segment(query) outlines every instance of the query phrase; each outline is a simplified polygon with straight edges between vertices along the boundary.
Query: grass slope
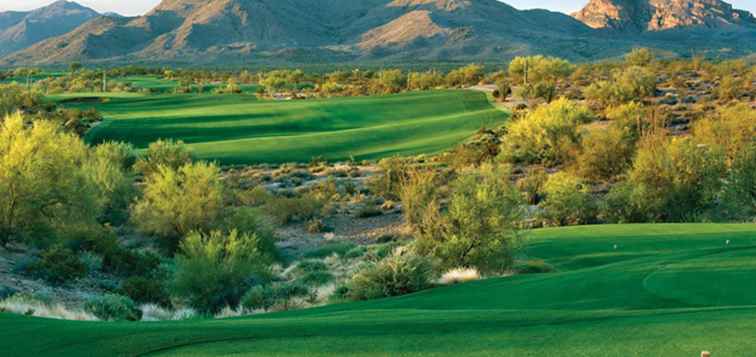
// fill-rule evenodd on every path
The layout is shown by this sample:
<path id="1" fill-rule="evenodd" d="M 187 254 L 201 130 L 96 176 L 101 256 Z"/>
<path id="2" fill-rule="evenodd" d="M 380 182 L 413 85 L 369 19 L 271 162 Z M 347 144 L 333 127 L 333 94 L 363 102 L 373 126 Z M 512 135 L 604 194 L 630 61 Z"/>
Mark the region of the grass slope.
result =
<path id="1" fill-rule="evenodd" d="M 155 323 L 102 323 L 57 321 L 0 314 L 0 349 L 10 355 L 112 356 L 150 354 L 172 356 L 251 355 L 274 356 L 330 356 L 338 354 L 353 356 L 651 356 L 697 356 L 703 350 L 712 350 L 715 356 L 756 356 L 756 225 L 702 225 L 641 225 L 584 227 L 534 231 L 527 255 L 542 258 L 559 269 L 556 273 L 499 278 L 432 290 L 404 297 L 238 319 Z"/>
<path id="2" fill-rule="evenodd" d="M 483 93 L 467 91 L 437 91 L 386 96 L 298 101 L 260 101 L 250 95 L 170 95 L 135 97 L 117 97 L 96 105 L 107 120 L 101 125 L 91 131 L 88 140 L 95 143 L 112 140 L 131 142 L 139 148 L 146 148 L 150 143 L 162 138 L 181 139 L 188 143 L 199 158 L 219 161 L 226 164 L 305 162 L 319 156 L 332 160 L 357 159 L 376 159 L 394 155 L 408 155 L 439 152 L 460 142 L 482 127 L 489 127 L 503 123 L 507 116 L 490 105 Z"/>

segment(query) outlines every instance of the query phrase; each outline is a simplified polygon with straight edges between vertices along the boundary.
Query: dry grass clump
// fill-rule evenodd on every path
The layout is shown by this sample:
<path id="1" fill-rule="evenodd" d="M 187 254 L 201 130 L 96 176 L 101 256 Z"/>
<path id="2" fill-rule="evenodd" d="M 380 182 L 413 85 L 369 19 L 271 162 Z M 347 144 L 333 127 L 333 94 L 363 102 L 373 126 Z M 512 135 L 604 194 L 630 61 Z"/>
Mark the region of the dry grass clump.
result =
<path id="1" fill-rule="evenodd" d="M 447 271 L 439 280 L 439 283 L 443 285 L 451 285 L 469 282 L 479 280 L 481 276 L 478 270 L 474 268 L 458 268 Z"/>
<path id="2" fill-rule="evenodd" d="M 0 302 L 0 311 L 4 311 L 12 313 L 45 318 L 81 321 L 95 321 L 99 319 L 87 311 L 71 309 L 60 303 L 49 303 L 35 298 L 27 294 L 16 294 Z"/>
<path id="3" fill-rule="evenodd" d="M 195 310 L 188 308 L 175 310 L 167 309 L 155 304 L 147 304 L 139 306 L 142 312 L 142 321 L 150 322 L 161 321 L 175 321 L 192 319 L 198 316 Z"/>

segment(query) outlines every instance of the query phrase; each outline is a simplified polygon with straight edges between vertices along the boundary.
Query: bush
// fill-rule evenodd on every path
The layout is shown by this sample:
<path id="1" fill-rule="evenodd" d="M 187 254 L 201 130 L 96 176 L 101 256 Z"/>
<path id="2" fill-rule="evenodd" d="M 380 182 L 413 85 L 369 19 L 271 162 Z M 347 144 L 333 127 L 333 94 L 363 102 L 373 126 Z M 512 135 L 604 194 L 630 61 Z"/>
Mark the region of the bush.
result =
<path id="1" fill-rule="evenodd" d="M 353 243 L 349 242 L 335 242 L 333 243 L 329 243 L 311 250 L 305 252 L 303 256 L 304 258 L 315 259 L 325 258 L 333 255 L 344 256 L 348 252 L 355 248 L 357 246 Z"/>
<path id="2" fill-rule="evenodd" d="M 181 141 L 174 141 L 169 139 L 167 140 L 159 140 L 150 144 L 146 154 L 135 163 L 134 168 L 145 176 L 149 176 L 155 173 L 159 173 L 162 166 L 173 170 L 177 170 L 182 167 L 192 162 L 192 155 L 187 146 Z"/>
<path id="3" fill-rule="evenodd" d="M 300 222 L 312 219 L 320 216 L 324 206 L 323 202 L 309 195 L 302 195 L 304 196 L 291 198 L 287 197 L 278 197 L 270 199 L 265 206 L 266 210 L 272 217 L 275 223 L 281 225 L 285 225 L 296 222 Z"/>
<path id="4" fill-rule="evenodd" d="M 542 105 L 524 118 L 511 122 L 508 126 L 508 131 L 502 142 L 501 157 L 507 162 L 532 164 L 541 163 L 552 165 L 571 161 L 580 139 L 580 135 L 578 129 L 579 125 L 589 122 L 593 119 L 593 115 L 587 107 L 562 98 L 549 104 Z"/>
<path id="5" fill-rule="evenodd" d="M 632 66 L 622 71 L 618 71 L 614 73 L 611 80 L 607 81 L 599 81 L 585 88 L 584 95 L 588 101 L 603 108 L 614 105 L 636 101 L 640 101 L 645 98 L 654 95 L 656 90 L 656 76 L 649 70 L 645 68 L 637 66 Z"/>
<path id="6" fill-rule="evenodd" d="M 684 221 L 697 220 L 711 208 L 722 186 L 722 179 L 725 174 L 725 156 L 722 150 L 716 147 L 698 145 L 692 138 L 675 138 L 670 140 L 663 136 L 647 138 L 642 142 L 632 169 L 629 173 L 629 182 L 633 187 L 633 201 L 640 211 L 645 212 L 648 221 Z"/>
<path id="7" fill-rule="evenodd" d="M 647 48 L 635 48 L 629 53 L 625 56 L 625 62 L 632 66 L 646 66 L 650 64 L 654 61 L 655 57 L 651 50 Z"/>
<path id="8" fill-rule="evenodd" d="M 430 287 L 433 280 L 433 265 L 428 258 L 398 249 L 393 255 L 378 262 L 367 266 L 358 272 L 348 283 L 348 298 L 355 300 L 365 300 L 402 295 L 419 291 Z"/>
<path id="9" fill-rule="evenodd" d="M 170 299 L 161 282 L 157 279 L 138 276 L 127 278 L 121 285 L 120 291 L 123 295 L 127 296 L 137 303 L 144 304 L 152 303 L 161 306 L 170 306 Z"/>
<path id="10" fill-rule="evenodd" d="M 423 218 L 426 209 L 439 199 L 438 194 L 438 189 L 440 182 L 439 175 L 433 170 L 428 170 L 412 169 L 406 175 L 399 190 L 399 194 L 402 204 L 402 211 L 404 218 L 404 223 L 408 225 L 411 229 L 417 230 Z"/>
<path id="11" fill-rule="evenodd" d="M 207 231 L 216 223 L 223 207 L 223 186 L 220 175 L 220 169 L 215 165 L 201 162 L 186 164 L 177 170 L 167 166 L 160 166 L 155 173 L 149 175 L 146 179 L 143 197 L 135 203 L 132 209 L 132 220 L 142 232 L 176 240 L 192 231 L 199 230 Z"/>
<path id="12" fill-rule="evenodd" d="M 215 314 L 225 307 L 236 307 L 244 293 L 253 285 L 268 280 L 270 259 L 260 248 L 259 238 L 255 235 L 243 234 L 233 231 L 227 235 L 215 230 L 208 235 L 193 233 L 184 239 L 180 246 L 180 251 L 176 258 L 176 270 L 173 278 L 171 290 L 177 298 L 183 299 L 188 305 L 202 313 Z"/>
<path id="13" fill-rule="evenodd" d="M 56 245 L 43 252 L 39 260 L 35 263 L 29 266 L 30 273 L 51 283 L 59 285 L 71 282 L 77 279 L 85 277 L 87 273 L 87 267 L 82 263 L 77 255 L 72 251 L 59 245 Z"/>
<path id="14" fill-rule="evenodd" d="M 565 172 L 561 172 L 550 176 L 544 187 L 545 200 L 540 204 L 544 211 L 543 214 L 544 218 L 549 224 L 561 226 L 569 225 L 586 224 L 593 222 L 595 217 L 595 209 L 592 196 L 588 188 L 580 179 Z"/>
<path id="15" fill-rule="evenodd" d="M 107 294 L 102 296 L 91 299 L 85 305 L 85 309 L 93 314 L 102 320 L 111 321 L 137 321 L 141 320 L 142 314 L 133 301 L 127 297 L 114 294 Z"/>
<path id="16" fill-rule="evenodd" d="M 269 285 L 253 287 L 245 293 L 241 300 L 241 306 L 248 310 L 262 310 L 267 311 L 276 306 L 280 306 L 284 311 L 290 308 L 292 300 L 299 297 L 305 297 L 311 294 L 311 290 L 302 284 L 296 283 L 276 283 Z"/>
<path id="17" fill-rule="evenodd" d="M 583 177 L 590 180 L 609 180 L 623 173 L 631 166 L 632 160 L 632 156 L 635 151 L 634 142 L 628 128 L 612 125 L 605 129 L 593 129 L 583 136 L 581 147 L 576 159 L 577 169 L 578 173 Z"/>

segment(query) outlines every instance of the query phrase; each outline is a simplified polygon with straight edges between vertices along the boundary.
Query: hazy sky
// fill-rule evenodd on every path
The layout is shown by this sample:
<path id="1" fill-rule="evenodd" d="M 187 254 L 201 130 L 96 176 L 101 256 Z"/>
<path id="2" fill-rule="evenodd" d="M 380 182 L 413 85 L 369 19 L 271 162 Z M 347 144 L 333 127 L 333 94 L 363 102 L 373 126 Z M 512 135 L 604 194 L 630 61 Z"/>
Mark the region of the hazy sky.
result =
<path id="1" fill-rule="evenodd" d="M 79 3 L 93 8 L 101 12 L 106 12 L 113 11 L 125 15 L 139 15 L 149 10 L 157 4 L 160 0 L 78 0 Z M 506 2 L 520 9 L 541 8 L 568 13 L 578 9 L 588 2 L 588 0 L 503 0 Z M 54 0 L 0 0 L 0 11 L 11 10 L 26 10 L 36 8 L 54 2 Z M 756 13 L 756 0 L 729 0 L 728 2 L 732 4 L 737 8 L 745 9 L 750 11 Z"/>

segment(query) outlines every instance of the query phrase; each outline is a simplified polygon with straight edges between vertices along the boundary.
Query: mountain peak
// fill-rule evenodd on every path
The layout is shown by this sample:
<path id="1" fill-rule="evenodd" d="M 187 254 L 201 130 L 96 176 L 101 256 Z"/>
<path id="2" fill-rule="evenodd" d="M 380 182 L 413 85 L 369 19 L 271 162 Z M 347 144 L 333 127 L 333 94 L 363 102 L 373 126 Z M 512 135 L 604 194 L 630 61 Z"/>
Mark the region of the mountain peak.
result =
<path id="1" fill-rule="evenodd" d="M 756 25 L 753 15 L 746 11 L 734 9 L 731 4 L 720 0 L 592 0 L 581 10 L 571 15 L 594 29 L 608 29 L 626 31 L 658 31 L 686 27 L 698 27 L 717 28 L 734 25 Z"/>

